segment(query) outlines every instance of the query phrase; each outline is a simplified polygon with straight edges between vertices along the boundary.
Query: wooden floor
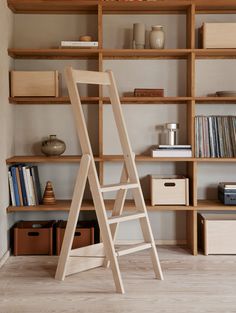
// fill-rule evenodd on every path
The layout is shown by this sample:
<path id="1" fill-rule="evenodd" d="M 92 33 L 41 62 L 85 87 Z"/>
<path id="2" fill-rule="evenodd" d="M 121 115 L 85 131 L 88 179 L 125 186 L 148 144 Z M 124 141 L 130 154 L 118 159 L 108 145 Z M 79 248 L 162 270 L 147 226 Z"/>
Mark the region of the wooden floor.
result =
<path id="1" fill-rule="evenodd" d="M 64 282 L 55 281 L 53 277 L 56 267 L 57 258 L 44 256 L 11 257 L 0 271 L 0 313 L 43 313 L 52 312 L 57 313 L 92 312 L 133 313 L 143 312 L 152 313 L 165 313 L 169 312 L 186 313 L 217 312 L 231 313 L 236 312 L 236 256 L 207 256 L 200 255 L 196 257 L 189 255 L 183 248 L 163 247 L 158 249 L 164 274 L 165 281 L 155 281 L 148 252 L 131 255 L 120 258 L 120 265 L 126 291 L 125 295 L 115 294 L 111 273 L 110 269 L 100 268 L 67 277 Z"/>

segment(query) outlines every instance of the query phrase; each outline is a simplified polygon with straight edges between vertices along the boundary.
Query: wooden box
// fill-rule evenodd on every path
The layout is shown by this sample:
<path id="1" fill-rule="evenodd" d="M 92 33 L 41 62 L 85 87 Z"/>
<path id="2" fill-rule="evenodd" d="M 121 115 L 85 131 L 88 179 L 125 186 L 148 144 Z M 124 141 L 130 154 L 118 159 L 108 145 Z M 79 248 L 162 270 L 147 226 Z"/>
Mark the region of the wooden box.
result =
<path id="1" fill-rule="evenodd" d="M 16 223 L 13 229 L 14 235 L 14 256 L 23 255 L 53 255 L 53 229 L 54 221 L 21 221 Z"/>
<path id="2" fill-rule="evenodd" d="M 228 213 L 230 214 L 220 213 L 202 213 L 198 215 L 198 223 L 199 237 L 200 241 L 199 245 L 200 247 L 202 243 L 202 245 L 205 255 L 214 254 L 236 254 L 236 214 Z"/>
<path id="3" fill-rule="evenodd" d="M 59 78 L 58 71 L 10 71 L 11 91 L 11 97 L 59 97 Z"/>
<path id="4" fill-rule="evenodd" d="M 236 23 L 203 23 L 201 30 L 202 44 L 202 48 L 206 49 L 209 48 L 236 48 Z"/>
<path id="5" fill-rule="evenodd" d="M 175 175 L 171 176 L 165 176 L 151 175 L 151 205 L 189 205 L 189 191 L 188 184 L 189 181 L 187 177 Z"/>
<path id="6" fill-rule="evenodd" d="M 74 249 L 94 244 L 94 229 L 89 222 L 80 222 L 77 226 L 74 237 L 72 247 L 72 249 Z M 56 255 L 59 255 L 60 253 L 63 240 L 67 221 L 59 221 L 56 226 Z"/>

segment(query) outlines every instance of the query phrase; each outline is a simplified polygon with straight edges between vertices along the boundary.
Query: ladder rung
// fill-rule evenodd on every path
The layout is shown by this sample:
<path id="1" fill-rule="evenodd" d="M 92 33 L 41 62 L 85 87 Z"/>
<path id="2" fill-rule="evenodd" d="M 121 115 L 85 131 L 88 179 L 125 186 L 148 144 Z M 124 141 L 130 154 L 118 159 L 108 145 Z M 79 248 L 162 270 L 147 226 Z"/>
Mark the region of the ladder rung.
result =
<path id="1" fill-rule="evenodd" d="M 151 243 L 139 243 L 141 244 L 132 245 L 132 247 L 127 248 L 118 250 L 116 251 L 116 255 L 118 256 L 122 256 L 124 255 L 133 253 L 144 250 L 149 249 L 152 247 Z"/>
<path id="2" fill-rule="evenodd" d="M 110 192 L 119 190 L 124 189 L 132 189 L 137 188 L 140 186 L 136 183 L 126 183 L 122 184 L 116 184 L 104 185 L 100 187 L 101 192 Z"/>
<path id="3" fill-rule="evenodd" d="M 121 222 L 133 220 L 142 218 L 146 217 L 146 214 L 143 212 L 134 212 L 132 213 L 126 214 L 118 216 L 113 216 L 109 218 L 108 217 L 108 222 L 109 224 L 113 224 Z"/>

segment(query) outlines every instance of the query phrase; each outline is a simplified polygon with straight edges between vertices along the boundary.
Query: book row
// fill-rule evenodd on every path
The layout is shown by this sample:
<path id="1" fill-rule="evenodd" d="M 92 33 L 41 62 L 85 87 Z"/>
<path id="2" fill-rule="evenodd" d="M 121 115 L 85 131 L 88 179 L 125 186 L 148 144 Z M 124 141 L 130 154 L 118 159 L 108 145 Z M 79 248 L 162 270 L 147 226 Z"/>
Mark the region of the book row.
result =
<path id="1" fill-rule="evenodd" d="M 195 116 L 195 149 L 196 157 L 204 157 L 229 158 L 236 157 L 236 116 Z"/>
<path id="2" fill-rule="evenodd" d="M 10 167 L 8 171 L 9 184 L 10 188 L 10 192 L 11 204 L 14 206 L 27 206 L 38 205 L 42 203 L 42 196 L 39 177 L 38 170 L 37 166 L 26 166 L 21 164 L 19 165 L 15 165 Z"/>

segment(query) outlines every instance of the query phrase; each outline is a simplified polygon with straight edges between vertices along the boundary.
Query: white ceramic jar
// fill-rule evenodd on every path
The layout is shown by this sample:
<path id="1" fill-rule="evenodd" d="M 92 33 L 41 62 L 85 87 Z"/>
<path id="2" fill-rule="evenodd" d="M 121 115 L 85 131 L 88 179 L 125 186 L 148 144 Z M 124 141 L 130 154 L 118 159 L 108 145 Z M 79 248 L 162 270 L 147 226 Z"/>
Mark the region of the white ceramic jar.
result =
<path id="1" fill-rule="evenodd" d="M 164 48 L 165 40 L 165 36 L 163 28 L 163 26 L 159 25 L 155 25 L 157 26 L 152 26 L 152 31 L 150 33 L 150 47 L 153 49 L 162 49 Z"/>

